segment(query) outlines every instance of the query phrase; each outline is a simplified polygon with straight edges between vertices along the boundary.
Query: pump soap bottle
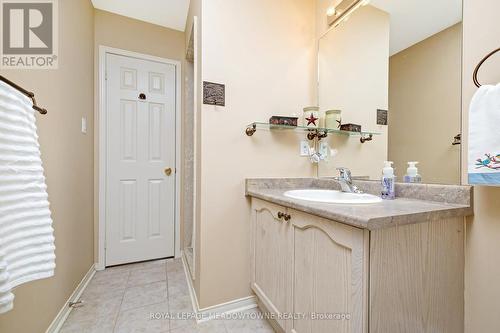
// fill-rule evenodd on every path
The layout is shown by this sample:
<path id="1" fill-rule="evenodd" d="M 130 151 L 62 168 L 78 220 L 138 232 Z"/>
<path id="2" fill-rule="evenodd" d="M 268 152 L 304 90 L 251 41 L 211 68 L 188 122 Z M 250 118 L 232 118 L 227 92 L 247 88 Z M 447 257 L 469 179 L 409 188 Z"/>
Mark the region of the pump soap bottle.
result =
<path id="1" fill-rule="evenodd" d="M 418 170 L 416 166 L 419 162 L 408 162 L 408 166 L 407 173 L 404 178 L 404 182 L 407 183 L 421 183 L 422 179 L 420 175 L 418 174 Z"/>
<path id="2" fill-rule="evenodd" d="M 385 165 L 383 169 L 382 180 L 382 199 L 390 200 L 395 199 L 395 181 L 394 170 L 392 166 L 394 162 L 388 161 L 384 162 L 384 166 Z"/>

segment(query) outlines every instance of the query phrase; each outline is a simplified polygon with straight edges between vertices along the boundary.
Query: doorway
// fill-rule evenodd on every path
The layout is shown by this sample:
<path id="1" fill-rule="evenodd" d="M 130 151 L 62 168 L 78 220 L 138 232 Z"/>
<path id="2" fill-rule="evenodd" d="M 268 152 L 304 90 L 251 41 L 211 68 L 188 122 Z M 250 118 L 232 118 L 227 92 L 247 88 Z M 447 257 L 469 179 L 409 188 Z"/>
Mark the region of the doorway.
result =
<path id="1" fill-rule="evenodd" d="M 178 227 L 178 196 L 179 186 L 178 131 L 179 89 L 180 63 L 166 59 L 103 47 L 101 51 L 101 74 L 100 143 L 100 165 L 104 164 L 104 168 L 100 168 L 100 213 L 99 240 L 104 239 L 104 247 L 99 249 L 99 269 L 108 266 L 178 256 L 179 252 Z"/>

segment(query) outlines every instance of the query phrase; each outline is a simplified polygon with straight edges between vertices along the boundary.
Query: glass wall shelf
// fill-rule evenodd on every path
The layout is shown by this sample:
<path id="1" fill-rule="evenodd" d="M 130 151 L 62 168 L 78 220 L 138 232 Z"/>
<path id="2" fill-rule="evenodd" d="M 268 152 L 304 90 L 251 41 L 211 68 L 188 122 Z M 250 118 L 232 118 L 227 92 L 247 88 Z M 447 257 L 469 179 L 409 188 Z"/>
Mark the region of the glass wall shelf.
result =
<path id="1" fill-rule="evenodd" d="M 251 136 L 258 130 L 270 130 L 274 131 L 285 130 L 290 130 L 300 132 L 306 132 L 309 140 L 312 140 L 317 137 L 319 139 L 327 137 L 329 133 L 330 134 L 349 136 L 356 137 L 361 137 L 360 140 L 363 143 L 367 141 L 371 141 L 375 135 L 380 135 L 381 133 L 374 132 L 370 132 L 362 131 L 363 132 L 346 131 L 338 129 L 326 128 L 314 128 L 302 126 L 277 125 L 261 122 L 255 122 L 248 125 L 246 129 L 246 135 Z"/>

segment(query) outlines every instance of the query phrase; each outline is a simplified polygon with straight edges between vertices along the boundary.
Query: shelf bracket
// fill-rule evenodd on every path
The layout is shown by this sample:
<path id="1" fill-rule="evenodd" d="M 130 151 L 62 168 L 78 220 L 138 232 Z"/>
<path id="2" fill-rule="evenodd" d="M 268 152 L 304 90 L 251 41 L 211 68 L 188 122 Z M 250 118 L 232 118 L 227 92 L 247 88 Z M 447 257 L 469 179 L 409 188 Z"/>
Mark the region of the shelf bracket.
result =
<path id="1" fill-rule="evenodd" d="M 366 135 L 362 134 L 364 135 L 361 135 L 360 141 L 362 144 L 366 142 L 371 141 L 373 140 L 373 136 L 372 134 Z"/>
<path id="2" fill-rule="evenodd" d="M 320 131 L 316 129 L 310 129 L 307 135 L 308 140 L 312 141 L 313 140 L 317 137 L 319 141 L 320 140 L 327 137 L 328 135 L 329 134 L 325 131 Z"/>
<path id="3" fill-rule="evenodd" d="M 253 136 L 253 135 L 256 131 L 256 124 L 252 124 L 252 125 L 246 128 L 245 132 L 247 136 Z"/>
<path id="4" fill-rule="evenodd" d="M 326 138 L 328 137 L 328 133 L 325 131 L 321 132 L 321 131 L 317 133 L 318 140 L 324 139 L 322 138 Z"/>

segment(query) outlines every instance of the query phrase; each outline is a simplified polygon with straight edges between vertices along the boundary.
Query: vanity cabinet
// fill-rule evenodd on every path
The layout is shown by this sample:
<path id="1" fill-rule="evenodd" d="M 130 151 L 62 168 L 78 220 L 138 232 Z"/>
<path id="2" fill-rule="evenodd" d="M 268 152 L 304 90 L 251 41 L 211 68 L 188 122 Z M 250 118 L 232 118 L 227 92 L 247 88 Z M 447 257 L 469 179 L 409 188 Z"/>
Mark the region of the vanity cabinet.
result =
<path id="1" fill-rule="evenodd" d="M 268 203 L 257 199 L 252 199 L 252 278 L 251 285 L 263 307 L 274 316 L 274 322 L 283 332 L 306 333 L 339 332 L 367 332 L 367 302 L 368 234 L 363 230 Z M 323 318 L 334 320 L 321 320 Z"/>
<path id="2" fill-rule="evenodd" d="M 423 333 L 427 332 L 452 333 L 463 333 L 464 293 L 464 217 L 456 217 L 391 227 L 374 230 L 362 229 L 312 215 L 252 197 L 251 237 L 252 261 L 251 286 L 262 308 L 273 316 L 271 322 L 277 331 L 289 333 Z"/>

